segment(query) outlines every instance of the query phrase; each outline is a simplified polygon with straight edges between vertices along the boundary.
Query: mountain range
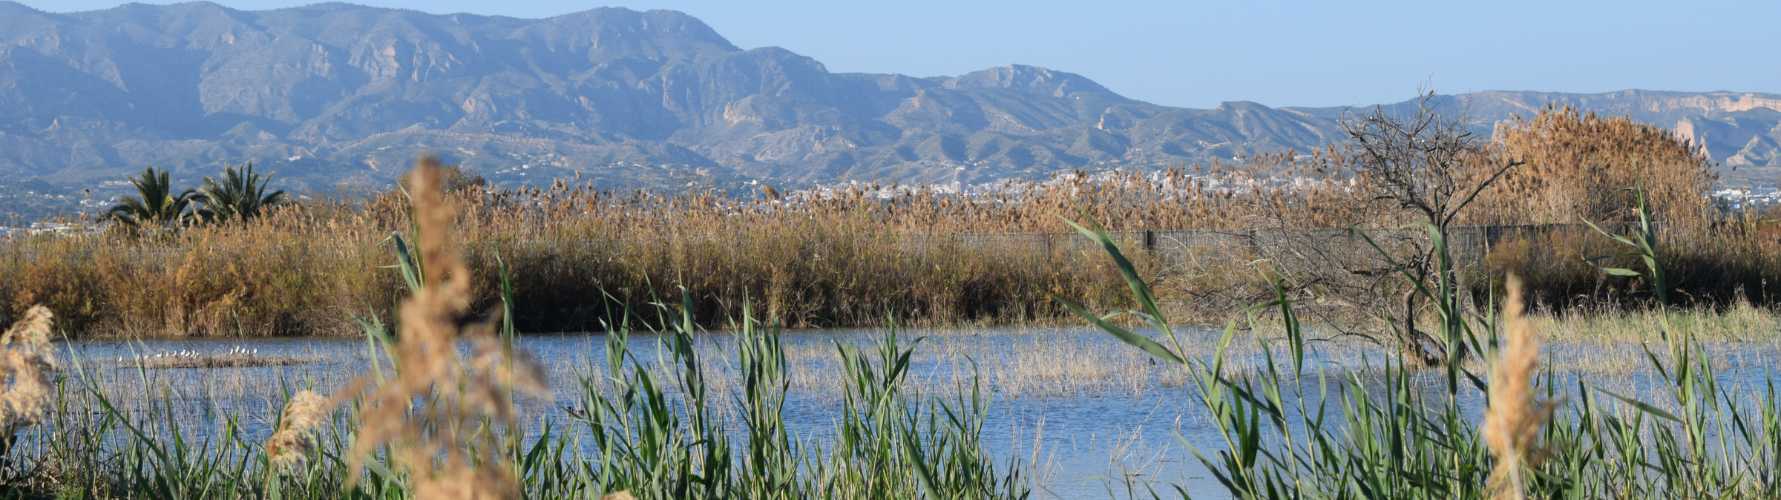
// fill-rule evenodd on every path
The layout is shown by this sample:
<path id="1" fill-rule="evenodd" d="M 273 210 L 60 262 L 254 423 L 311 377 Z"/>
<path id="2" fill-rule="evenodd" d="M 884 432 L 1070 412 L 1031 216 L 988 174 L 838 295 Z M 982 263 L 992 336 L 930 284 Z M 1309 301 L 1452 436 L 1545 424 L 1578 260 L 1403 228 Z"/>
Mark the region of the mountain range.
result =
<path id="1" fill-rule="evenodd" d="M 1211 109 L 1176 108 L 1129 99 L 1079 74 L 1017 64 L 943 77 L 831 72 L 820 62 L 778 47 L 740 48 L 697 19 L 680 12 L 603 8 L 543 19 L 427 13 L 334 3 L 265 11 L 241 11 L 206 2 L 158 6 L 136 4 L 79 13 L 50 13 L 0 0 L 0 179 L 0 189 L 64 192 L 86 188 L 116 189 L 121 177 L 148 165 L 172 168 L 178 178 L 192 180 L 234 163 L 252 161 L 298 192 L 387 186 L 419 152 L 432 152 L 501 183 L 529 183 L 570 176 L 611 189 L 737 186 L 753 180 L 791 186 L 851 181 L 977 183 L 1077 169 L 1150 168 L 1235 159 L 1287 149 L 1308 150 L 1340 139 L 1340 118 L 1369 107 L 1271 107 L 1251 102 L 1228 102 Z M 1701 142 L 1730 179 L 1776 179 L 1781 175 L 1781 95 L 1740 92 L 1626 91 L 1603 93 L 1481 92 L 1439 96 L 1437 104 L 1464 110 L 1482 132 L 1498 121 L 1555 105 L 1629 117 L 1675 129 Z"/>

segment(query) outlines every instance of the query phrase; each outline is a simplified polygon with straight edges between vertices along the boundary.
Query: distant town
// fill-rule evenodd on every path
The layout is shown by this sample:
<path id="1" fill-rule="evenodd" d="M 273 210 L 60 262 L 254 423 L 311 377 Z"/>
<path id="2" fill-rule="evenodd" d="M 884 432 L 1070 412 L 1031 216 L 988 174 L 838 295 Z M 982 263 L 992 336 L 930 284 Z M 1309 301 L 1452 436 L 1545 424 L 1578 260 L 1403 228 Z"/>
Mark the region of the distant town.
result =
<path id="1" fill-rule="evenodd" d="M 99 231 L 104 226 L 95 219 L 118 202 L 128 191 L 129 183 L 120 180 L 106 182 L 78 193 L 57 192 L 41 183 L 7 185 L 0 182 L 0 237 L 42 234 L 74 234 Z M 878 184 L 853 181 L 818 186 L 784 193 L 784 200 L 789 203 L 832 196 L 842 192 L 868 190 L 868 195 L 887 200 L 911 192 L 928 192 L 968 197 L 1014 195 L 1031 188 L 1075 180 L 1079 176 L 1086 176 L 1089 181 L 1104 180 L 1123 171 L 1114 169 L 1088 173 L 1065 172 L 1041 182 L 1008 180 L 986 183 Z M 1781 184 L 1771 183 L 1736 187 L 1722 187 L 1711 194 L 1723 210 L 1761 210 L 1781 204 Z M 1202 187 L 1218 190 L 1242 190 L 1271 182 L 1253 179 L 1238 180 L 1215 178 L 1204 180 Z M 739 193 L 759 190 L 763 184 L 757 180 L 747 182 L 745 188 L 732 190 Z M 1293 179 L 1274 179 L 1274 183 L 1294 183 Z M 1160 171 L 1153 171 L 1153 177 L 1162 175 Z"/>

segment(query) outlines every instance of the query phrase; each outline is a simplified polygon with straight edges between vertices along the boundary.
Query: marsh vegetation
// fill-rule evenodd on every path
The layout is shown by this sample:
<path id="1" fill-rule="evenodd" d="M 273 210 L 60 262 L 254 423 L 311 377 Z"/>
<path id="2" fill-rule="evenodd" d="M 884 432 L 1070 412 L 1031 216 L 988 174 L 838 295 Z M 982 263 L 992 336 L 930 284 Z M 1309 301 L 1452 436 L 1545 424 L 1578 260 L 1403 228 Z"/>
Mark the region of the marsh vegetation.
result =
<path id="1" fill-rule="evenodd" d="M 807 498 L 1009 498 L 1102 495 L 1358 498 L 1771 497 L 1781 493 L 1781 411 L 1767 367 L 1781 357 L 1773 300 L 1781 270 L 1781 237 L 1765 213 L 1720 210 L 1705 196 L 1712 172 L 1692 146 L 1656 128 L 1553 109 L 1481 140 L 1430 115 L 1373 117 L 1351 128 L 1352 146 L 1204 172 L 1079 176 L 982 195 L 867 187 L 755 199 L 603 193 L 562 182 L 543 190 L 491 190 L 424 159 L 400 189 L 363 202 L 277 202 L 251 172 L 211 183 L 240 193 L 234 214 L 160 223 L 172 204 L 144 202 L 133 223 L 95 235 L 15 238 L 0 244 L 6 318 L 1 485 L 23 496 L 202 498 Z M 877 326 L 866 333 L 786 332 L 786 327 Z M 145 197 L 175 198 L 160 176 L 143 175 Z M 523 336 L 547 331 L 593 332 L 591 336 Z M 1106 461 L 1071 460 L 1085 450 Z"/>
<path id="2" fill-rule="evenodd" d="M 1265 262 L 1305 304 L 1307 317 L 1348 332 L 1384 337 L 1424 309 L 1396 270 L 1459 280 L 1479 298 L 1510 271 L 1526 277 L 1529 295 L 1541 310 L 1637 310 L 1644 299 L 1640 281 L 1601 274 L 1599 267 L 1636 267 L 1638 261 L 1584 222 L 1619 231 L 1637 221 L 1633 187 L 1647 194 L 1677 305 L 1723 307 L 1745 301 L 1767 307 L 1781 288 L 1781 228 L 1772 212 L 1719 210 L 1706 195 L 1713 172 L 1692 146 L 1664 131 L 1624 120 L 1553 110 L 1482 140 L 1448 129 L 1445 150 L 1374 159 L 1337 149 L 1192 170 L 1067 176 L 968 196 L 931 189 L 858 186 L 749 199 L 700 194 L 605 193 L 564 179 L 545 189 L 495 189 L 456 175 L 445 195 L 463 208 L 458 219 L 477 306 L 491 305 L 503 270 L 517 294 L 513 318 L 523 332 L 587 331 L 625 309 L 636 310 L 689 291 L 695 322 L 717 327 L 753 306 L 755 315 L 795 328 L 877 326 L 888 315 L 915 325 L 1055 324 L 1073 321 L 1051 296 L 1071 297 L 1096 310 L 1128 305 L 1123 286 L 1097 252 L 1070 233 L 1062 220 L 1098 223 L 1113 233 L 1169 310 L 1190 323 L 1221 324 L 1234 311 L 1273 294 L 1254 263 Z M 261 206 L 261 216 L 142 229 L 119 224 L 101 234 L 18 236 L 0 242 L 0 320 L 10 320 L 38 303 L 55 311 L 68 334 L 79 337 L 355 336 L 354 316 L 393 314 L 403 283 L 389 265 L 394 236 L 415 226 L 405 193 L 394 190 L 368 200 L 306 200 Z M 1392 184 L 1374 179 L 1396 169 L 1419 171 L 1429 161 L 1443 162 L 1444 199 L 1477 195 L 1445 217 L 1452 275 L 1422 271 L 1439 263 L 1413 204 L 1433 200 L 1415 177 Z M 177 188 L 155 184 L 143 196 L 167 198 Z"/>

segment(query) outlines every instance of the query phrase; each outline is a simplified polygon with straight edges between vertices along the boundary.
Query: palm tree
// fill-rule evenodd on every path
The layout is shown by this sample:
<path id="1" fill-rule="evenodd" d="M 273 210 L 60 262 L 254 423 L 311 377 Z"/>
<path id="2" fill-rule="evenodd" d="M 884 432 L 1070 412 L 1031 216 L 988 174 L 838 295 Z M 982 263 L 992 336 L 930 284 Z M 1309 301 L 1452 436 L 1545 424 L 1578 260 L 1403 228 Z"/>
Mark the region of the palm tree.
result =
<path id="1" fill-rule="evenodd" d="M 107 210 L 107 217 L 120 223 L 133 227 L 152 225 L 168 227 L 188 220 L 191 214 L 188 210 L 194 195 L 190 189 L 174 194 L 168 171 L 148 167 L 139 175 L 130 179 L 137 192 L 136 196 L 124 196 L 120 203 Z"/>
<path id="2" fill-rule="evenodd" d="M 266 193 L 266 185 L 270 179 L 270 175 L 263 177 L 255 172 L 251 161 L 242 168 L 226 167 L 220 181 L 206 176 L 195 198 L 204 205 L 197 213 L 206 221 L 220 222 L 238 218 L 244 220 L 255 218 L 262 214 L 265 208 L 281 203 L 285 200 L 285 192 L 281 190 Z"/>

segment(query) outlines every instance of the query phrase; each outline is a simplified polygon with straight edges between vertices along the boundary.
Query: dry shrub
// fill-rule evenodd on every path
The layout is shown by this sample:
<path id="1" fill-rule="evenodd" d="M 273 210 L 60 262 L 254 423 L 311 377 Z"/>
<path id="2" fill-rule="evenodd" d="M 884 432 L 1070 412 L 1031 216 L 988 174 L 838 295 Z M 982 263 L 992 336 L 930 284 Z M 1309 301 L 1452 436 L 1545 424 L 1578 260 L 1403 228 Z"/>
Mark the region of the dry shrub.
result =
<path id="1" fill-rule="evenodd" d="M 0 243 L 0 272 L 10 277 L 0 289 L 2 305 L 16 312 L 35 302 L 55 310 L 72 336 L 107 335 L 177 336 L 344 334 L 354 331 L 351 317 L 388 310 L 397 292 L 397 278 L 388 272 L 366 272 L 388 264 L 388 249 L 378 244 L 388 232 L 373 226 L 313 220 L 307 207 L 283 207 L 255 220 L 186 229 L 182 232 L 133 234 L 121 231 L 94 235 L 18 237 Z"/>
<path id="2" fill-rule="evenodd" d="M 3 246 L 4 259 L 0 259 L 0 276 L 5 276 L 2 291 L 9 293 L 9 297 L 0 297 L 0 307 L 6 308 L 12 317 L 21 317 L 31 309 L 40 306 L 55 312 L 63 328 L 68 331 L 78 332 L 99 322 L 111 312 L 103 300 L 106 287 L 101 269 L 95 264 L 94 251 L 87 242 L 73 239 L 49 238 L 33 238 L 28 240 L 16 239 Z"/>
<path id="3" fill-rule="evenodd" d="M 1756 219 L 1764 225 L 1766 234 L 1777 238 L 1781 238 L 1781 204 L 1775 204 L 1763 208 L 1756 216 Z"/>
<path id="4" fill-rule="evenodd" d="M 1746 299 L 1768 304 L 1781 287 L 1781 239 L 1768 237 L 1758 215 L 1715 212 L 1708 192 L 1716 179 L 1702 149 L 1670 131 L 1621 117 L 1603 117 L 1567 109 L 1546 109 L 1531 119 L 1504 123 L 1495 133 L 1495 153 L 1527 162 L 1484 196 L 1469 222 L 1522 226 L 1530 231 L 1496 243 L 1486 261 L 1484 272 L 1493 275 L 1515 273 L 1530 277 L 1529 291 L 1539 302 L 1562 307 L 1577 305 L 1578 300 L 1618 302 L 1645 286 L 1634 281 L 1603 279 L 1597 267 L 1644 267 L 1606 238 L 1579 224 L 1589 221 L 1617 231 L 1637 220 L 1639 196 L 1644 196 L 1657 225 L 1663 261 L 1677 296 L 1689 303 L 1723 307 Z"/>
<path id="5" fill-rule="evenodd" d="M 545 390 L 541 371 L 496 338 L 492 322 L 469 322 L 472 312 L 471 275 L 454 243 L 458 237 L 453 220 L 456 215 L 441 186 L 439 164 L 424 158 L 408 176 L 419 237 L 420 262 L 425 284 L 400 304 L 397 342 L 391 354 L 398 375 L 370 389 L 362 401 L 358 433 L 352 447 L 351 470 L 359 470 L 365 457 L 387 445 L 394 464 L 407 474 L 416 498 L 441 499 L 519 498 L 520 490 L 499 430 L 518 435 L 519 429 L 512 398 L 516 392 L 539 394 Z M 459 355 L 459 341 L 470 341 L 471 355 L 467 360 Z"/>
<path id="6" fill-rule="evenodd" d="M 1511 236 L 1494 244 L 1485 258 L 1482 273 L 1487 276 L 1522 275 L 1522 294 L 1528 302 L 1563 309 L 1594 298 L 1613 299 L 1626 296 L 1639 290 L 1635 282 L 1605 280 L 1598 266 L 1626 267 L 1634 263 L 1623 261 L 1631 258 L 1611 258 L 1625 252 L 1616 243 L 1601 237 L 1586 227 L 1556 227 L 1549 230 Z M 1489 285 L 1491 281 L 1477 280 L 1480 285 Z"/>
<path id="7" fill-rule="evenodd" d="M 1716 179 L 1703 150 L 1675 133 L 1623 117 L 1602 117 L 1565 108 L 1545 109 L 1530 120 L 1517 120 L 1500 125 L 1494 136 L 1501 154 L 1527 163 L 1502 183 L 1485 202 L 1492 209 L 1488 223 L 1576 223 L 1586 220 L 1600 224 L 1627 223 L 1636 219 L 1634 187 L 1645 192 L 1654 214 L 1665 224 L 1681 227 L 1699 227 L 1706 222 L 1711 204 L 1707 194 Z"/>
<path id="8" fill-rule="evenodd" d="M 1480 271 L 1485 275 L 1519 274 L 1525 277 L 1526 294 L 1536 303 L 1563 310 L 1585 307 L 1637 304 L 1649 299 L 1649 284 L 1642 279 L 1615 278 L 1602 274 L 1601 267 L 1642 268 L 1645 264 L 1619 244 L 1584 226 L 1549 226 L 1504 238 L 1491 246 Z M 1686 230 L 1660 231 L 1660 263 L 1668 274 L 1673 299 L 1684 305 L 1723 309 L 1745 302 L 1766 305 L 1781 297 L 1781 240 L 1767 234 L 1757 220 L 1718 220 L 1708 232 Z M 1489 282 L 1478 280 L 1481 287 Z"/>

